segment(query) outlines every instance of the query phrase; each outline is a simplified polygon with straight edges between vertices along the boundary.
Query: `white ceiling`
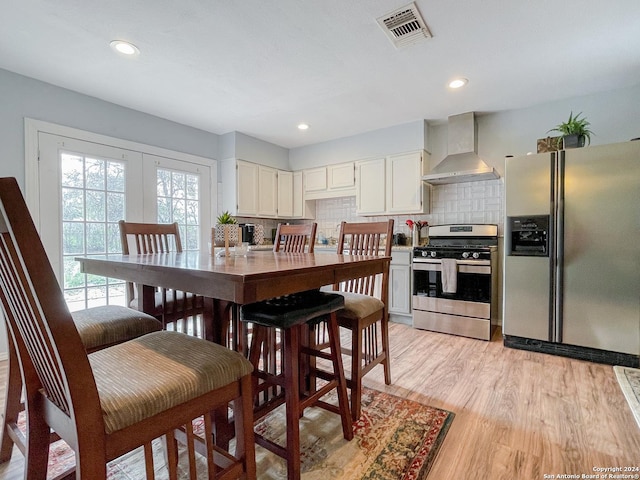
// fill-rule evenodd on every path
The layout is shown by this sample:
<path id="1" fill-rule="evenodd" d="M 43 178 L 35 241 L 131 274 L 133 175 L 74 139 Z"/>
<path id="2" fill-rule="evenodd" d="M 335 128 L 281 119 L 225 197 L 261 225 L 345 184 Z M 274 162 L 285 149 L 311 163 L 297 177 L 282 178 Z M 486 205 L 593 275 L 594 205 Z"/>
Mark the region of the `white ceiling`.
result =
<path id="1" fill-rule="evenodd" d="M 397 50 L 376 23 L 377 18 L 409 3 L 405 0 L 3 0 L 0 16 L 0 68 L 217 134 L 237 131 L 289 148 L 307 145 L 422 119 L 439 122 L 450 115 L 469 111 L 486 112 L 520 108 L 553 100 L 635 85 L 640 81 L 640 0 L 415 0 L 434 38 Z M 130 60 L 114 53 L 108 45 L 112 39 L 126 39 L 140 48 L 141 56 Z M 455 76 L 466 76 L 470 82 L 463 90 L 449 91 L 445 84 Z M 295 125 L 306 121 L 312 128 L 300 133 Z"/>

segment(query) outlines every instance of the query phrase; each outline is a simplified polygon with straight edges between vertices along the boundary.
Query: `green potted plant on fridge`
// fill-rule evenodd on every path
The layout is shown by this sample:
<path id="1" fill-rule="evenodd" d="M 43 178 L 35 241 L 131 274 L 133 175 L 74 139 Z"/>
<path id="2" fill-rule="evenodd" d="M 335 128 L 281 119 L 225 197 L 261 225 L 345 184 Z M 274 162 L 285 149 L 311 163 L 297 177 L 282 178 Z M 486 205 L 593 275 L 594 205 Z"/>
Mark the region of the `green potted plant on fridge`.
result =
<path id="1" fill-rule="evenodd" d="M 562 149 L 583 147 L 585 144 L 585 140 L 590 145 L 590 137 L 593 133 L 589 128 L 590 124 L 584 117 L 580 118 L 583 112 L 581 112 L 574 116 L 571 111 L 568 121 L 559 124 L 554 128 L 546 132 L 558 132 L 561 134 L 562 144 L 557 146 Z"/>

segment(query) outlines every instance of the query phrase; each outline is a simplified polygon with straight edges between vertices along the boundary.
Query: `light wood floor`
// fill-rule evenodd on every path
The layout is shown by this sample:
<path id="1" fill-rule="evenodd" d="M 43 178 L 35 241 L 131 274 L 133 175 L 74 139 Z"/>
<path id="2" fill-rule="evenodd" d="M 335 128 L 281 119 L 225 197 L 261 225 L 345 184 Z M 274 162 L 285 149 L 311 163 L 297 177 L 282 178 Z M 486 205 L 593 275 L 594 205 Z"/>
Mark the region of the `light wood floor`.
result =
<path id="1" fill-rule="evenodd" d="M 417 330 L 397 323 L 390 326 L 393 385 L 385 386 L 381 367 L 377 367 L 364 379 L 367 386 L 454 412 L 455 418 L 428 477 L 432 480 L 474 479 L 485 480 L 538 480 L 548 475 L 571 474 L 580 476 L 594 473 L 593 467 L 640 466 L 640 431 L 618 386 L 611 366 L 504 348 L 499 331 L 489 342 Z M 10 463 L 0 466 L 0 480 L 17 480 L 22 478 L 22 456 L 16 449 Z M 0 361 L 0 386 L 5 386 L 4 366 Z"/>

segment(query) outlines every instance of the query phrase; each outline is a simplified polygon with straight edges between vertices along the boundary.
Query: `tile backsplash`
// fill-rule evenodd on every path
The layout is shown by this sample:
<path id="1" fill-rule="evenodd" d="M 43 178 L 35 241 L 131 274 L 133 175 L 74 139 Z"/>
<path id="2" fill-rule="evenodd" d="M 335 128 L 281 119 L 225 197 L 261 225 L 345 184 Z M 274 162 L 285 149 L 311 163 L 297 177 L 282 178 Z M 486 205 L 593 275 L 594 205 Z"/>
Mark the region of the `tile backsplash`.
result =
<path id="1" fill-rule="evenodd" d="M 424 215 L 409 215 L 366 217 L 356 215 L 356 201 L 355 196 L 316 200 L 316 216 L 315 220 L 318 224 L 317 237 L 337 238 L 341 221 L 355 222 L 372 221 L 384 221 L 390 218 L 394 218 L 395 232 L 400 232 L 410 235 L 410 230 L 405 223 L 407 219 L 428 221 L 430 225 L 465 223 L 490 224 L 498 224 L 499 236 L 503 235 L 504 216 L 503 197 L 504 185 L 501 179 L 432 186 L 431 191 L 431 213 Z M 281 220 L 246 218 L 237 218 L 240 223 L 259 223 L 264 225 L 265 237 L 270 241 L 271 229 L 276 227 Z M 299 223 L 296 219 L 291 223 Z"/>
<path id="2" fill-rule="evenodd" d="M 501 179 L 492 180 L 443 185 L 435 186 L 432 190 L 431 197 L 432 203 L 429 221 L 433 224 L 468 223 L 487 224 L 498 224 L 500 235 L 502 235 L 503 218 L 504 214 L 503 205 L 503 183 Z"/>
<path id="3" fill-rule="evenodd" d="M 410 215 L 363 217 L 356 215 L 356 204 L 355 197 L 346 197 L 316 201 L 316 221 L 318 225 L 318 236 L 321 232 L 327 237 L 337 237 L 341 220 L 355 222 L 360 221 L 383 221 L 393 217 L 395 221 L 395 232 L 401 232 L 409 235 L 410 231 L 405 223 L 407 219 L 428 221 L 430 225 L 465 223 L 490 224 L 498 224 L 500 236 L 503 231 L 503 183 L 500 179 L 492 180 L 433 186 L 431 190 L 431 213 L 424 215 Z"/>

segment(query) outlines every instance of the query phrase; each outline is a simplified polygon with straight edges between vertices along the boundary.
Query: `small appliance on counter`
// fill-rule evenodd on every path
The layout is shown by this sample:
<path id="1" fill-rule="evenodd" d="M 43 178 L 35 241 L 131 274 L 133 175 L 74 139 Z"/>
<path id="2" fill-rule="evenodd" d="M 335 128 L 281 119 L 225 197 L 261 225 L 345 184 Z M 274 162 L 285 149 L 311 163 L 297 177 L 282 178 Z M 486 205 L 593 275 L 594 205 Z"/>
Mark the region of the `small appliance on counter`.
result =
<path id="1" fill-rule="evenodd" d="M 241 229 L 242 233 L 242 242 L 247 242 L 251 245 L 255 245 L 254 234 L 255 230 L 255 226 L 256 225 L 247 223 L 248 224 L 241 224 L 239 225 Z"/>
<path id="2" fill-rule="evenodd" d="M 250 245 L 260 245 L 264 243 L 264 226 L 259 224 L 253 224 L 247 223 L 245 224 L 239 224 L 242 232 L 242 242 L 246 242 Z"/>
<path id="3" fill-rule="evenodd" d="M 398 246 L 403 246 L 407 245 L 407 239 L 405 234 L 403 233 L 397 233 L 393 235 L 393 245 Z"/>

